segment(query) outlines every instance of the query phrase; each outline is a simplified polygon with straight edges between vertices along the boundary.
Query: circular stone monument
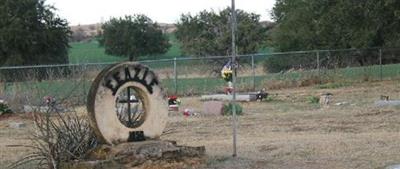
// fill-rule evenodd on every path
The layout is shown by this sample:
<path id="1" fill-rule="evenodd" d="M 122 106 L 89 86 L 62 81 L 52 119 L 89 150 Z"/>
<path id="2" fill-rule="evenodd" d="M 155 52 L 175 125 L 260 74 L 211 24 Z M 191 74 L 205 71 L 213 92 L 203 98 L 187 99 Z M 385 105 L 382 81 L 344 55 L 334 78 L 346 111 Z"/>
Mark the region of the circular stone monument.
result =
<path id="1" fill-rule="evenodd" d="M 133 137 L 137 137 L 138 133 L 146 138 L 158 138 L 162 133 L 166 124 L 168 116 L 168 107 L 161 87 L 159 81 L 154 72 L 147 67 L 138 63 L 132 62 L 123 62 L 112 66 L 103 70 L 95 79 L 91 87 L 88 95 L 87 106 L 88 113 L 90 118 L 90 122 L 99 140 L 105 143 L 112 144 L 116 144 L 126 142 Z"/>

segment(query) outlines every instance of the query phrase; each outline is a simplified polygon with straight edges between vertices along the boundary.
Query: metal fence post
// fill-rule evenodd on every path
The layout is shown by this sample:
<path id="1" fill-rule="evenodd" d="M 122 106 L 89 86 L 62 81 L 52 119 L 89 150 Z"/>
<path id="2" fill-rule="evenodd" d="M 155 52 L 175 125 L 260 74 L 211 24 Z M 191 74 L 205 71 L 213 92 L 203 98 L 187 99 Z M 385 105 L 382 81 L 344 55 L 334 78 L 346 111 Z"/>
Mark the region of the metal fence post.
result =
<path id="1" fill-rule="evenodd" d="M 232 78 L 233 88 L 231 104 L 232 104 L 232 114 L 233 118 L 232 118 L 233 138 L 233 152 L 232 156 L 235 157 L 237 156 L 237 124 L 236 105 L 236 89 L 237 91 L 236 84 L 237 71 L 236 52 L 236 30 L 237 28 L 236 17 L 235 0 L 231 0 L 232 3 L 231 8 L 231 15 L 232 19 L 231 22 L 232 50 L 232 62 L 234 66 L 233 67 L 233 74 Z"/>
<path id="2" fill-rule="evenodd" d="M 7 84 L 5 78 L 3 79 L 2 75 L 3 76 L 2 70 L 0 68 L 0 87 L 2 87 L 2 89 L 0 89 L 0 94 L 2 94 L 6 95 L 6 88 Z"/>
<path id="3" fill-rule="evenodd" d="M 252 78 L 253 82 L 253 91 L 257 90 L 256 89 L 255 74 L 255 66 L 254 59 L 254 55 L 251 55 L 251 64 L 252 72 L 252 76 L 253 80 Z"/>
<path id="4" fill-rule="evenodd" d="M 177 75 L 177 59 L 178 58 L 174 57 L 174 63 L 173 61 L 174 67 L 174 85 L 175 93 L 174 91 L 175 95 L 177 95 L 178 91 L 177 80 L 178 76 Z"/>
<path id="5" fill-rule="evenodd" d="M 384 80 L 383 79 L 383 72 L 382 57 L 382 50 L 380 47 L 379 52 L 379 57 L 380 71 L 380 81 Z"/>
<path id="6" fill-rule="evenodd" d="M 319 81 L 321 81 L 320 68 L 320 53 L 317 49 L 316 53 L 317 59 L 317 68 Z"/>
<path id="7" fill-rule="evenodd" d="M 0 94 L 3 94 L 4 96 L 8 93 L 6 91 L 7 89 L 7 82 L 5 80 L 3 81 L 0 80 L 0 87 L 2 87 L 0 90 Z M 1 77 L 1 70 L 0 72 L 0 79 Z"/>
<path id="8" fill-rule="evenodd" d="M 81 81 L 83 84 L 83 94 L 85 99 L 84 99 L 85 101 L 87 96 L 86 87 L 86 77 L 85 79 L 87 70 L 87 64 L 84 64 L 83 71 L 82 72 L 83 76 L 82 77 L 82 81 Z"/>

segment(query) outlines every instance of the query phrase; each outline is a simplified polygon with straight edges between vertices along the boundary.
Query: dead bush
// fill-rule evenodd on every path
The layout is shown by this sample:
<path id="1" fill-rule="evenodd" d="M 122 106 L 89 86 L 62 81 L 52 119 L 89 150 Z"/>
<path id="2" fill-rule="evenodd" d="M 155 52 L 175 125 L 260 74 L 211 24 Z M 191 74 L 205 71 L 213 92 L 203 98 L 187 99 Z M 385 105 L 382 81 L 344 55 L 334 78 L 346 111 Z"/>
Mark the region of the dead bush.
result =
<path id="1" fill-rule="evenodd" d="M 20 145 L 31 149 L 31 153 L 22 158 L 9 166 L 9 168 L 17 168 L 29 164 L 29 166 L 36 165 L 38 168 L 57 169 L 61 166 L 74 160 L 83 159 L 87 152 L 95 147 L 97 144 L 96 138 L 90 126 L 86 117 L 80 117 L 75 111 L 62 114 L 58 112 L 54 112 L 54 109 L 49 109 L 49 111 L 45 113 L 34 113 L 34 122 L 35 128 L 30 139 L 32 144 L 28 145 Z"/>

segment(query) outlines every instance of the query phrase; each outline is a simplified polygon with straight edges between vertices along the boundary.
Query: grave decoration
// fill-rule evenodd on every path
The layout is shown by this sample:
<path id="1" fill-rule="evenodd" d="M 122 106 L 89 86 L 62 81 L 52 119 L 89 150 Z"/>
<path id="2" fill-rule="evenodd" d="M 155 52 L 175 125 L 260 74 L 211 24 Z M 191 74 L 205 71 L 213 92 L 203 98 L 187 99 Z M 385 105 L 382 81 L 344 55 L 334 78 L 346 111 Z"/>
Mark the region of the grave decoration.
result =
<path id="1" fill-rule="evenodd" d="M 166 126 L 168 117 L 168 103 L 160 82 L 155 73 L 146 66 L 135 62 L 123 62 L 109 67 L 100 72 L 93 82 L 88 95 L 87 104 L 87 109 L 91 126 L 95 133 L 100 143 L 92 152 L 88 152 L 88 157 L 87 161 L 80 161 L 72 165 L 72 168 L 130 168 L 151 166 L 157 168 L 161 168 L 166 163 L 173 168 L 186 168 L 194 164 L 186 161 L 194 162 L 199 165 L 204 162 L 205 146 L 198 147 L 180 146 L 174 141 L 160 139 Z M 179 99 L 177 97 L 168 99 L 175 104 L 179 104 Z"/>
<path id="2" fill-rule="evenodd" d="M 227 94 L 231 94 L 233 91 L 233 87 L 232 80 L 233 74 L 231 61 L 228 62 L 224 65 L 222 70 L 221 71 L 221 75 L 223 79 L 227 82 L 228 86 L 224 88 L 224 92 Z"/>
<path id="3" fill-rule="evenodd" d="M 169 109 L 167 110 L 172 111 L 179 111 L 179 106 L 181 103 L 180 99 L 176 96 L 169 96 L 168 99 L 168 103 Z"/>

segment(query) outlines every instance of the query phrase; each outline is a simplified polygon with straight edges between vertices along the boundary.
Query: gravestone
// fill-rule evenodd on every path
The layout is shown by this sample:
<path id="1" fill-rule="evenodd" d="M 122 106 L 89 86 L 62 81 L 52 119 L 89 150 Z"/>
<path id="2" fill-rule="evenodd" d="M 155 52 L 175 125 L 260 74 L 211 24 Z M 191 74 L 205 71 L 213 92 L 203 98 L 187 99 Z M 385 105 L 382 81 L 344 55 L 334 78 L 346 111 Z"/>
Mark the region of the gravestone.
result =
<path id="1" fill-rule="evenodd" d="M 112 66 L 103 70 L 95 79 L 89 91 L 87 103 L 87 108 L 91 126 L 95 132 L 98 139 L 102 144 L 90 152 L 86 160 L 67 165 L 63 168 L 130 168 L 138 166 L 145 167 L 147 164 L 161 168 L 166 165 L 181 169 L 181 165 L 190 166 L 203 163 L 205 152 L 204 146 L 198 147 L 179 146 L 173 141 L 165 141 L 159 139 L 167 123 L 168 115 L 168 107 L 165 95 L 156 74 L 147 67 L 138 63 L 132 62 L 123 62 Z"/>
<path id="2" fill-rule="evenodd" d="M 203 105 L 202 114 L 207 115 L 221 115 L 223 114 L 224 102 L 220 101 L 207 101 L 203 103 Z"/>
<path id="3" fill-rule="evenodd" d="M 326 107 L 330 105 L 332 101 L 333 95 L 334 94 L 329 93 L 325 93 L 321 95 L 319 101 L 320 105 L 322 106 L 320 107 Z"/>
<path id="4" fill-rule="evenodd" d="M 161 135 L 166 125 L 168 114 L 168 106 L 158 79 L 154 72 L 145 66 L 134 62 L 126 62 L 114 65 L 102 71 L 96 78 L 93 83 L 89 92 L 87 108 L 89 115 L 91 124 L 97 136 L 102 142 L 110 144 L 116 144 L 125 142 L 139 132 L 143 132 L 144 137 L 152 139 L 157 138 Z"/>

